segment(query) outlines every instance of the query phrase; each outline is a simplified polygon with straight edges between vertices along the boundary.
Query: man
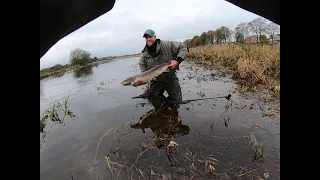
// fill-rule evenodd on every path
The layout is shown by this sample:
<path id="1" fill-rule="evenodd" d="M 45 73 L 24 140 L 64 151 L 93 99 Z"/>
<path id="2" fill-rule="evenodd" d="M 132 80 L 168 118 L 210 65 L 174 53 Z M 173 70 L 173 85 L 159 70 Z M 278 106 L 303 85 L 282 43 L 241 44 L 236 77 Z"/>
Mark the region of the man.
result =
<path id="1" fill-rule="evenodd" d="M 160 75 L 149 83 L 149 86 L 147 90 L 148 95 L 154 97 L 159 96 L 163 98 L 165 97 L 163 94 L 166 90 L 168 94 L 168 100 L 178 101 L 182 101 L 182 95 L 178 77 L 176 76 L 175 72 L 181 62 L 186 59 L 189 52 L 188 47 L 183 43 L 175 41 L 168 41 L 157 39 L 154 31 L 148 28 L 143 35 L 143 38 L 145 38 L 146 44 L 142 52 L 142 55 L 140 59 L 139 64 L 141 72 L 143 72 L 155 66 L 165 62 L 170 62 L 169 69 L 170 67 L 170 72 L 166 72 Z M 139 81 L 133 85 L 138 86 L 142 84 Z"/>

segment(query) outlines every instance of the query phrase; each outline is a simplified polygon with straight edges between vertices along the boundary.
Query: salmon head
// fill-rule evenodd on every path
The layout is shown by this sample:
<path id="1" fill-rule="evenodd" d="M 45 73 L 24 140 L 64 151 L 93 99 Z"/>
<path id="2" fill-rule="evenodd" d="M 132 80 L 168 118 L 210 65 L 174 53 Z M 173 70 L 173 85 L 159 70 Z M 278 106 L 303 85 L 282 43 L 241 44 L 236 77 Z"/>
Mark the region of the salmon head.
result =
<path id="1" fill-rule="evenodd" d="M 132 85 L 135 80 L 135 77 L 130 77 L 128 78 L 121 82 L 121 83 L 123 86 L 127 86 Z"/>

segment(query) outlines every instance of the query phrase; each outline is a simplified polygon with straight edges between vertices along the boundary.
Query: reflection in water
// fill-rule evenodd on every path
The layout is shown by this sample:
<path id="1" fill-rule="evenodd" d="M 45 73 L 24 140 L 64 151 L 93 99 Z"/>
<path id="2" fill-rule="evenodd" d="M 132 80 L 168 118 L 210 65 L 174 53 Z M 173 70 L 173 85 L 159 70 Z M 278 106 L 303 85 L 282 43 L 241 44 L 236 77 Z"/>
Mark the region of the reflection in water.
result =
<path id="1" fill-rule="evenodd" d="M 154 145 L 160 149 L 164 147 L 168 158 L 172 167 L 173 166 L 173 162 L 177 160 L 172 155 L 176 153 L 174 146 L 176 143 L 172 140 L 179 136 L 184 136 L 188 134 L 190 130 L 189 126 L 183 125 L 179 117 L 179 113 L 177 108 L 170 108 L 171 104 L 167 103 L 165 98 L 152 98 L 148 97 L 149 100 L 154 107 L 155 108 L 151 110 L 145 115 L 141 116 L 140 121 L 130 127 L 137 129 L 141 129 L 144 134 L 146 128 L 150 128 L 154 136 Z"/>
<path id="2" fill-rule="evenodd" d="M 93 66 L 89 65 L 86 66 L 81 68 L 73 71 L 73 77 L 75 78 L 79 78 L 90 75 L 91 73 L 92 75 L 92 70 Z"/>
<path id="3" fill-rule="evenodd" d="M 141 128 L 144 134 L 145 132 L 144 128 L 150 128 L 156 137 L 156 143 L 155 143 L 158 148 L 161 148 L 169 144 L 170 141 L 178 135 L 185 135 L 189 133 L 189 127 L 181 124 L 181 120 L 179 120 L 178 110 L 180 106 L 173 104 L 172 101 L 164 96 L 162 91 L 159 95 L 150 95 L 146 90 L 145 94 L 140 96 L 145 96 L 155 109 L 149 111 L 146 115 L 141 116 L 140 121 L 131 127 L 134 128 Z M 180 92 L 181 95 L 181 89 Z"/>
<path id="4" fill-rule="evenodd" d="M 40 97 L 44 96 L 43 88 L 42 87 L 40 83 Z"/>

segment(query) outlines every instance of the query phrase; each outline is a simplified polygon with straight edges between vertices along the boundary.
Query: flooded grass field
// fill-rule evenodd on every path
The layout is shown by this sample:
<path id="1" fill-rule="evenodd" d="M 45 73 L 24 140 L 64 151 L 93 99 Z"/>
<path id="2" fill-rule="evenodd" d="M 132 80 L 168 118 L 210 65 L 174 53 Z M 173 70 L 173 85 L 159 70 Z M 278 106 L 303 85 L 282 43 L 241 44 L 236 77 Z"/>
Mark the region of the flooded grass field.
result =
<path id="1" fill-rule="evenodd" d="M 45 79 L 40 82 L 40 90 L 41 116 L 48 109 L 52 111 L 53 103 L 61 103 L 60 108 L 69 110 L 59 112 L 55 109 L 57 116 L 65 116 L 64 120 L 59 123 L 47 121 L 40 135 L 40 178 L 44 180 L 59 179 L 158 179 L 162 180 L 171 179 L 280 179 L 280 122 L 279 113 L 276 106 L 264 103 L 260 100 L 259 95 L 239 93 L 237 86 L 229 76 L 213 70 L 207 70 L 190 62 L 183 62 L 177 72 L 182 90 L 183 100 L 202 98 L 212 98 L 231 94 L 230 102 L 224 98 L 196 101 L 181 105 L 177 111 L 171 110 L 148 116 L 153 107 L 146 99 L 130 99 L 143 93 L 144 87 L 129 87 L 121 86 L 120 82 L 129 76 L 140 72 L 138 68 L 138 58 L 127 58 L 67 73 L 59 77 Z M 136 124 L 142 119 L 142 123 Z"/>

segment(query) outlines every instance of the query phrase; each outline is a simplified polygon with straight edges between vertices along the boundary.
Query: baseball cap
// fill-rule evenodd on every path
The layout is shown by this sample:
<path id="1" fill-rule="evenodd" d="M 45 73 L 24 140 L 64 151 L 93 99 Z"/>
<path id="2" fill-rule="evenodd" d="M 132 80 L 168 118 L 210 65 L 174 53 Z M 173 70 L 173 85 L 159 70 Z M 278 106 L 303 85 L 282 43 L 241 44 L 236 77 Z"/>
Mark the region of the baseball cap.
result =
<path id="1" fill-rule="evenodd" d="M 155 32 L 153 30 L 149 29 L 148 29 L 144 32 L 143 37 L 145 37 L 145 35 L 154 36 L 156 36 Z"/>

